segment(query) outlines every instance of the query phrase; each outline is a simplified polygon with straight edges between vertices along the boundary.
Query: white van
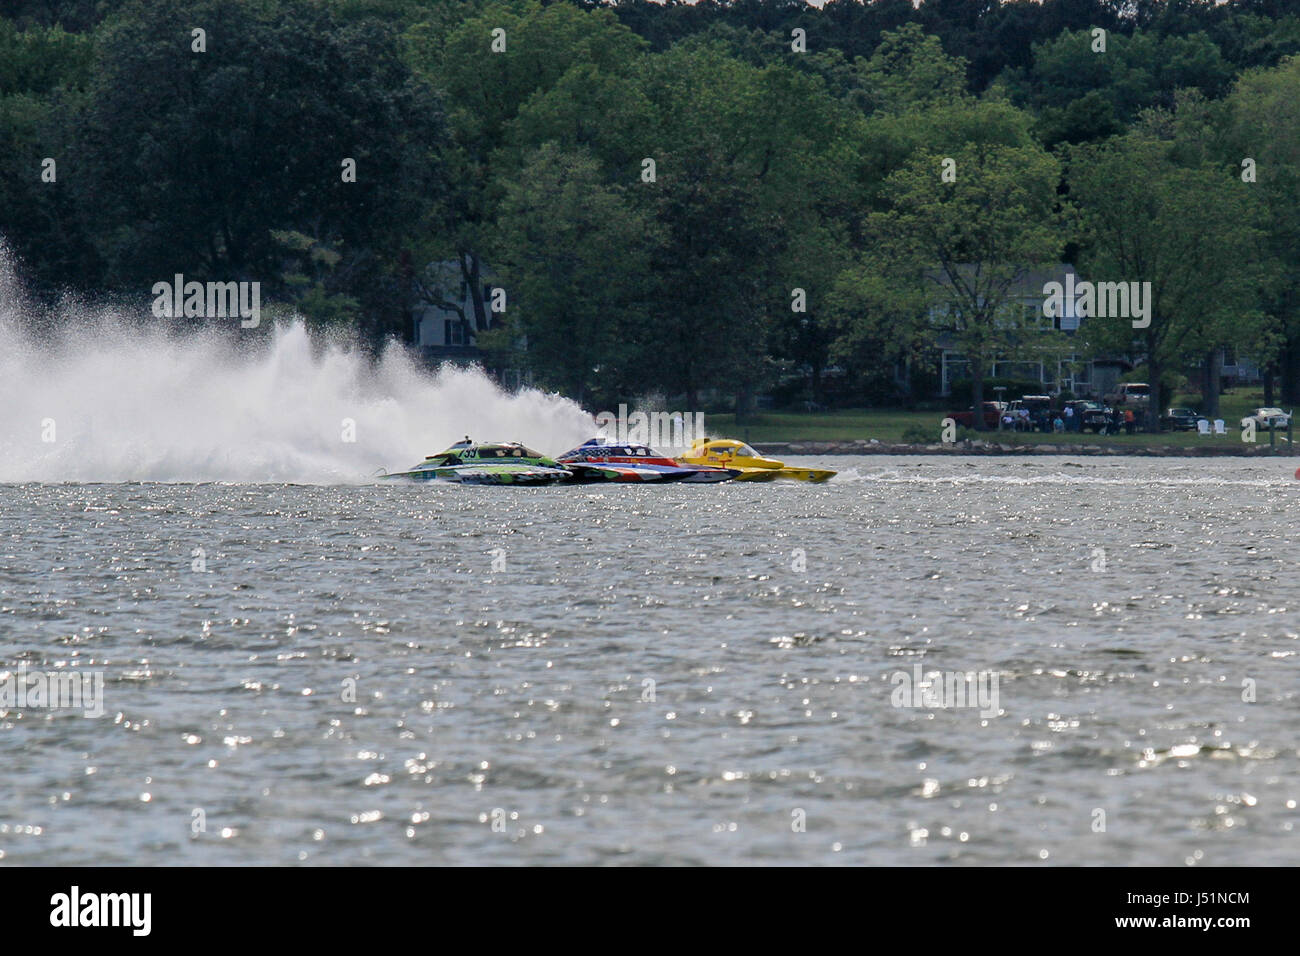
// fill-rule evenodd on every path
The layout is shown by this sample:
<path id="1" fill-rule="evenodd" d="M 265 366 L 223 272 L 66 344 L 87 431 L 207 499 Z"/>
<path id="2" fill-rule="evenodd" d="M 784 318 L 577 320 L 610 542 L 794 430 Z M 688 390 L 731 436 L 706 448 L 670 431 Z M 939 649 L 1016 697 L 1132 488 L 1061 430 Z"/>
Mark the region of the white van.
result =
<path id="1" fill-rule="evenodd" d="M 1149 404 L 1151 395 L 1150 385 L 1146 383 L 1125 383 L 1116 386 L 1115 391 L 1104 395 L 1104 402 L 1109 405 L 1116 406 L 1130 405 L 1135 406 Z"/>

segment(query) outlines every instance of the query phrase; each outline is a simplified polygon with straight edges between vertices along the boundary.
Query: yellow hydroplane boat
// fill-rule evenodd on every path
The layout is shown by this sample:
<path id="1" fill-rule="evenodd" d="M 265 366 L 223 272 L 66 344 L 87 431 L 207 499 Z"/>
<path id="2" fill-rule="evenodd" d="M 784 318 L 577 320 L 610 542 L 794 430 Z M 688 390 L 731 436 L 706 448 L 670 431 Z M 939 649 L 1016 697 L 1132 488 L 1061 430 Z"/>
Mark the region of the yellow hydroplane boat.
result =
<path id="1" fill-rule="evenodd" d="M 783 461 L 762 456 L 750 446 L 741 441 L 725 439 L 698 439 L 693 442 L 689 455 L 678 459 L 682 464 L 715 466 L 741 472 L 734 480 L 745 481 L 766 481 L 780 479 L 790 479 L 818 483 L 825 482 L 834 476 L 837 472 L 829 470 L 787 466 Z"/>

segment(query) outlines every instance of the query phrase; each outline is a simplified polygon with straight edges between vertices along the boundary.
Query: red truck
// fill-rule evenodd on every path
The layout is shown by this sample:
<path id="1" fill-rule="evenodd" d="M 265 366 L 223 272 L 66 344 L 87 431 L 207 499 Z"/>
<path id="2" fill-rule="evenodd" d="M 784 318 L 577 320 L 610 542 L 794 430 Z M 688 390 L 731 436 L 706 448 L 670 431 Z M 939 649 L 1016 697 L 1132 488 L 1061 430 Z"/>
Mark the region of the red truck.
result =
<path id="1" fill-rule="evenodd" d="M 983 411 L 983 422 L 986 429 L 992 430 L 997 429 L 1001 407 L 998 402 L 988 401 L 982 403 Z M 972 408 L 971 410 L 950 413 L 948 417 L 952 418 L 959 426 L 974 428 L 974 412 Z"/>

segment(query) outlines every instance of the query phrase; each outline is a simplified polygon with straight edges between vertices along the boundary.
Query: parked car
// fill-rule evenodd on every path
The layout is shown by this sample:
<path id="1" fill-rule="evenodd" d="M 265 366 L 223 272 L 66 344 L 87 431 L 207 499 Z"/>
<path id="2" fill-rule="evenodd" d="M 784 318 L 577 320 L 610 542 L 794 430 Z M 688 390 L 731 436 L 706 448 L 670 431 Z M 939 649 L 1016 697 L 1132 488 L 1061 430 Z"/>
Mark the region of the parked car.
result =
<path id="1" fill-rule="evenodd" d="M 1081 414 L 1081 430 L 1093 432 L 1099 434 L 1107 434 L 1113 426 L 1113 409 L 1096 402 L 1089 401 L 1082 404 L 1086 406 L 1081 413 L 1076 407 L 1076 414 Z"/>
<path id="2" fill-rule="evenodd" d="M 1002 407 L 1000 403 L 993 401 L 985 401 L 983 405 L 983 421 L 985 429 L 994 429 L 998 428 L 998 422 Z M 972 408 L 964 411 L 950 413 L 948 417 L 952 418 L 958 425 L 969 428 L 974 428 L 974 412 Z"/>
<path id="3" fill-rule="evenodd" d="M 1253 421 L 1257 430 L 1265 430 L 1271 428 L 1285 430 L 1290 426 L 1292 414 L 1275 407 L 1261 407 L 1255 409 L 1254 414 L 1241 418 L 1241 428 L 1247 427 L 1247 423 Z"/>
<path id="4" fill-rule="evenodd" d="M 1144 383 L 1125 383 L 1117 386 L 1115 391 L 1104 395 L 1103 399 L 1105 403 L 1112 406 L 1137 405 L 1149 405 L 1151 394 L 1150 384 Z"/>
<path id="5" fill-rule="evenodd" d="M 1009 403 L 1008 410 L 1014 412 L 1023 408 L 1028 410 L 1032 415 L 1050 410 L 1052 399 L 1047 395 L 1026 395 Z"/>
<path id="6" fill-rule="evenodd" d="M 1091 431 L 1100 433 L 1111 421 L 1112 411 L 1101 404 L 1090 400 L 1077 400 L 1065 403 L 1073 409 L 1074 416 L 1079 420 L 1079 431 Z"/>
<path id="7" fill-rule="evenodd" d="M 1007 412 L 1018 429 L 1029 429 L 1047 431 L 1051 430 L 1052 412 L 1051 408 L 1052 400 L 1048 395 L 1026 395 L 1021 398 L 1013 400 L 1007 405 Z"/>
<path id="8" fill-rule="evenodd" d="M 1194 431 L 1198 429 L 1198 422 L 1207 419 L 1192 409 L 1184 407 L 1170 407 L 1165 415 L 1161 416 L 1159 423 L 1162 430 L 1185 431 Z"/>

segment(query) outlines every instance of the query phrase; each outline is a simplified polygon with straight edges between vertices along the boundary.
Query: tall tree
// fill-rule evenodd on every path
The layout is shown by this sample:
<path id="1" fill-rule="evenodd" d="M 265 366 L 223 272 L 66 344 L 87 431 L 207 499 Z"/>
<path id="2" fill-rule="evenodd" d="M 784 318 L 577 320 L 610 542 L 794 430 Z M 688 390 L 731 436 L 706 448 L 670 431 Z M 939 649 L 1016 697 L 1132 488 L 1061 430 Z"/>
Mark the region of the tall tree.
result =
<path id="1" fill-rule="evenodd" d="M 700 392 L 708 387 L 735 390 L 740 382 L 752 383 L 766 350 L 770 313 L 779 291 L 773 288 L 769 261 L 779 253 L 785 239 L 778 220 L 762 211 L 754 182 L 730 161 L 726 144 L 714 139 L 659 153 L 659 171 L 653 210 L 662 240 L 651 254 L 656 286 L 644 333 L 637 337 L 643 345 L 642 367 L 648 380 L 666 385 L 671 392 L 684 394 L 688 410 L 700 409 Z"/>
<path id="2" fill-rule="evenodd" d="M 1274 356 L 1264 355 L 1270 393 L 1274 372 L 1281 372 L 1282 402 L 1300 404 L 1300 57 L 1290 57 L 1275 68 L 1252 71 L 1243 76 L 1228 100 L 1230 137 L 1225 158 L 1247 178 L 1255 181 L 1252 188 L 1259 193 L 1265 208 L 1268 259 L 1265 270 L 1263 308 L 1273 318 L 1279 333 L 1280 347 Z M 1271 404 L 1274 397 L 1270 394 L 1265 399 Z"/>
<path id="3" fill-rule="evenodd" d="M 693 404 L 705 388 L 732 391 L 740 413 L 753 406 L 754 390 L 764 382 L 766 354 L 791 359 L 807 369 L 816 394 L 831 340 L 822 310 L 844 258 L 850 221 L 860 213 L 862 160 L 855 149 L 861 120 L 853 109 L 833 99 L 821 78 L 779 64 L 758 68 L 734 58 L 719 44 L 687 42 L 645 61 L 641 85 L 653 108 L 643 140 L 646 158 L 654 161 L 657 180 L 639 184 L 637 193 L 653 206 L 665 239 L 653 262 L 662 287 L 655 330 L 672 344 L 656 350 L 655 361 Z"/>
<path id="4" fill-rule="evenodd" d="M 393 301 L 380 295 L 398 260 L 393 220 L 417 221 L 428 196 L 439 188 L 436 148 L 440 138 L 441 110 L 431 87 L 413 77 L 399 55 L 398 38 L 392 27 L 373 19 L 340 21 L 329 7 L 264 0 L 254 5 L 228 0 L 134 0 L 104 26 L 89 101 L 70 178 L 96 219 L 96 240 L 117 283 L 145 285 L 179 272 L 196 280 L 257 280 L 273 289 L 283 272 L 273 230 L 299 231 L 341 251 L 357 284 L 350 291 L 368 304 L 375 334 L 404 328 Z"/>
<path id="5" fill-rule="evenodd" d="M 542 383 L 564 391 L 580 402 L 616 394 L 626 378 L 632 343 L 629 333 L 648 292 L 648 260 L 653 232 L 645 216 L 627 200 L 627 187 L 605 184 L 599 164 L 585 152 L 566 152 L 554 143 L 545 143 L 528 157 L 522 169 L 504 184 L 494 253 L 513 304 L 507 307 L 504 334 L 527 341 L 526 361 Z"/>
<path id="6" fill-rule="evenodd" d="M 858 60 L 857 69 L 866 90 L 869 109 L 898 113 L 952 102 L 966 95 L 964 59 L 947 56 L 937 37 L 925 34 L 919 24 L 910 23 L 893 32 L 885 32 L 880 44 L 869 60 Z"/>
<path id="7" fill-rule="evenodd" d="M 995 359 L 1012 357 L 1024 343 L 1026 315 L 1011 306 L 1018 287 L 1031 269 L 1056 263 L 1063 240 L 1056 195 L 1060 174 L 1057 162 L 1037 146 L 966 145 L 948 155 L 923 150 L 887 180 L 887 191 L 893 198 L 889 209 L 872 217 L 870 225 L 876 251 L 875 268 L 896 281 L 899 295 L 911 300 L 919 295 L 926 307 L 930 332 L 949 337 L 969 366 L 975 407 L 981 407 L 984 381 Z M 974 416 L 976 428 L 983 428 L 981 415 Z"/>
<path id="8" fill-rule="evenodd" d="M 22 261 L 24 272 L 36 288 L 47 293 L 98 279 L 100 265 L 88 237 L 86 217 L 81 216 L 69 185 L 73 168 L 72 130 L 92 72 L 93 48 L 90 36 L 66 32 L 60 27 L 29 26 L 22 30 L 0 17 L 0 237 Z"/>
<path id="9" fill-rule="evenodd" d="M 1261 213 L 1257 199 L 1231 170 L 1208 162 L 1180 166 L 1174 159 L 1178 145 L 1167 117 L 1154 113 L 1142 127 L 1109 142 L 1075 147 L 1069 154 L 1070 193 L 1081 210 L 1084 250 L 1080 268 L 1091 280 L 1151 284 L 1146 327 L 1135 327 L 1130 317 L 1095 318 L 1084 322 L 1090 343 L 1095 349 L 1134 355 L 1144 366 L 1153 391 L 1145 425 L 1156 431 L 1160 409 L 1165 407 L 1174 376 L 1188 363 L 1196 364 L 1210 349 L 1232 341 L 1244 352 L 1260 343 L 1261 317 L 1257 303 L 1262 232 L 1257 227 Z"/>
<path id="10" fill-rule="evenodd" d="M 1212 98 L 1225 94 L 1231 81 L 1232 69 L 1208 35 L 1199 32 L 1184 36 L 1164 36 L 1150 31 L 1094 33 L 1095 24 L 1085 29 L 1068 30 L 1034 47 L 1033 69 L 1007 78 L 1019 97 L 1043 114 L 1043 133 L 1049 145 L 1061 140 L 1078 142 L 1111 134 L 1118 124 L 1130 124 L 1141 110 L 1155 106 L 1172 108 L 1177 90 L 1193 88 Z"/>
<path id="11" fill-rule="evenodd" d="M 512 122 L 532 97 L 545 94 L 574 68 L 586 64 L 609 76 L 627 72 L 645 44 L 608 11 L 584 11 L 566 3 L 544 5 L 534 0 L 499 0 L 481 3 L 446 35 L 444 21 L 417 24 L 408 31 L 408 56 L 417 69 L 445 92 L 452 139 L 447 155 L 449 192 L 425 224 L 426 241 L 417 244 L 416 255 L 424 259 L 455 257 L 471 294 L 476 332 L 487 329 L 490 316 L 483 298 L 484 249 L 489 245 L 501 193 L 497 188 L 498 152 L 510 142 Z M 519 162 L 524 149 L 513 149 L 514 162 Z"/>

